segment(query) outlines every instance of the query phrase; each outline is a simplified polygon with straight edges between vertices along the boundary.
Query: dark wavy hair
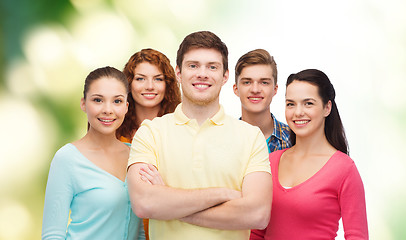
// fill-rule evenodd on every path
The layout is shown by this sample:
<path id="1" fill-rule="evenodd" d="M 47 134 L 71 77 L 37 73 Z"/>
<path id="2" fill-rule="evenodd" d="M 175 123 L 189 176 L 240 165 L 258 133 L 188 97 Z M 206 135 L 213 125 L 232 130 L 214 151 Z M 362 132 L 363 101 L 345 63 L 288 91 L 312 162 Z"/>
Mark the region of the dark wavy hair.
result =
<path id="1" fill-rule="evenodd" d="M 131 88 L 132 81 L 134 80 L 134 70 L 139 63 L 146 62 L 155 65 L 163 74 L 166 85 L 164 98 L 161 102 L 161 109 L 158 114 L 158 116 L 173 112 L 178 104 L 181 102 L 181 95 L 179 85 L 176 79 L 174 70 L 170 63 L 170 60 L 162 53 L 153 49 L 147 48 L 149 49 L 144 49 L 132 55 L 126 64 L 123 71 Z M 137 114 L 135 108 L 135 102 L 131 92 L 131 90 L 128 95 L 129 108 L 122 125 L 117 129 L 116 135 L 119 139 L 121 136 L 132 139 L 134 130 L 139 129 L 139 124 L 137 124 L 136 119 Z"/>
<path id="2" fill-rule="evenodd" d="M 302 71 L 295 74 L 291 74 L 288 78 L 286 83 L 286 87 L 294 81 L 304 81 L 318 87 L 318 93 L 321 98 L 323 102 L 323 105 L 327 104 L 330 99 L 332 105 L 330 114 L 326 117 L 325 122 L 324 132 L 329 143 L 335 148 L 348 155 L 349 153 L 349 148 L 344 129 L 338 110 L 335 100 L 335 96 L 336 96 L 334 88 L 326 74 L 319 70 L 315 69 L 307 69 Z M 296 142 L 296 134 L 291 130 L 290 139 L 293 146 Z"/>

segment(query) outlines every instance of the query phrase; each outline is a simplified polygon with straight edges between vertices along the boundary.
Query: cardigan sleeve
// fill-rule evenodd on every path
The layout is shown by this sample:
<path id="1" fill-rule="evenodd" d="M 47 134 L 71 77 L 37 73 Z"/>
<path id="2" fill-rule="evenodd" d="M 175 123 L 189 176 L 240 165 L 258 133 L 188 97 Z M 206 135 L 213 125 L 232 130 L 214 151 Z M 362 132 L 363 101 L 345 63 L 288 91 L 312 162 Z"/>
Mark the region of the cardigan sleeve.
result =
<path id="1" fill-rule="evenodd" d="M 364 187 L 359 173 L 353 161 L 352 164 L 347 175 L 344 179 L 341 188 L 339 199 L 340 204 L 343 223 L 344 231 L 344 236 L 346 240 L 362 240 L 369 239 L 367 222 L 366 209 L 365 196 Z"/>
<path id="2" fill-rule="evenodd" d="M 61 149 L 55 154 L 55 155 L 52 161 L 49 172 L 46 190 L 43 216 L 42 235 L 42 240 L 53 239 L 66 239 L 66 235 L 71 202 L 73 198 L 73 185 L 71 179 L 71 170 L 69 154 Z"/>

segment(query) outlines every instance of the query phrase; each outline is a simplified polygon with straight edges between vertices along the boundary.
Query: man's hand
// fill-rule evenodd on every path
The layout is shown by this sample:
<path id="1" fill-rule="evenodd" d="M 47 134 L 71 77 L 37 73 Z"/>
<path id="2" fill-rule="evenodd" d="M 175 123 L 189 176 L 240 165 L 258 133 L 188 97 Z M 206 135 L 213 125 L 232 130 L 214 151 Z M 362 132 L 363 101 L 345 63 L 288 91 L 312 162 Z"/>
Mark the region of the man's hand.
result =
<path id="1" fill-rule="evenodd" d="M 140 177 L 143 181 L 152 185 L 159 185 L 166 186 L 166 185 L 161 176 L 159 172 L 155 166 L 151 164 L 149 164 L 146 166 L 141 167 L 139 172 L 140 176 Z M 235 199 L 240 198 L 242 197 L 242 193 L 240 191 L 229 189 L 225 189 L 224 191 L 227 196 L 227 199 L 231 200 Z"/>
<path id="2" fill-rule="evenodd" d="M 165 186 L 165 183 L 162 178 L 155 166 L 151 164 L 146 165 L 148 166 L 144 166 L 140 168 L 140 173 L 139 171 L 140 176 L 143 181 L 153 185 L 160 185 Z"/>
<path id="3" fill-rule="evenodd" d="M 128 189 L 133 209 L 137 216 L 143 218 L 150 218 L 160 220 L 169 220 L 178 219 L 204 210 L 228 201 L 232 199 L 241 198 L 241 192 L 225 188 L 184 189 L 173 188 L 166 185 L 156 168 L 145 163 L 135 163 L 130 166 L 127 174 L 128 184 Z"/>
<path id="4" fill-rule="evenodd" d="M 243 182 L 242 197 L 231 200 L 218 205 L 182 218 L 180 220 L 191 224 L 209 228 L 232 230 L 257 229 L 264 229 L 269 223 L 272 201 L 272 175 L 266 172 L 254 172 L 249 174 L 245 177 Z"/>

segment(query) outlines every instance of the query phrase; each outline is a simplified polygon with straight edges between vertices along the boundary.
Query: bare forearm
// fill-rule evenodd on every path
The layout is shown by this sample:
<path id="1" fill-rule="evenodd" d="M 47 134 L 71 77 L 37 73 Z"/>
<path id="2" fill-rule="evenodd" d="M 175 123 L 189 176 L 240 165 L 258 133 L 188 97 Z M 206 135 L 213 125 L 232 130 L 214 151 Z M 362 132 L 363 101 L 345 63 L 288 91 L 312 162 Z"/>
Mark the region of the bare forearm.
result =
<path id="1" fill-rule="evenodd" d="M 264 228 L 268 225 L 271 209 L 271 205 L 270 201 L 266 206 L 247 207 L 245 201 L 241 199 L 236 199 L 224 203 L 218 206 L 213 207 L 188 216 L 181 219 L 180 220 L 191 224 L 209 228 L 229 230 L 260 229 Z"/>
<path id="2" fill-rule="evenodd" d="M 263 229 L 268 225 L 271 211 L 272 197 L 272 186 L 271 175 L 264 173 L 251 175 L 243 185 L 243 197 L 238 199 L 234 199 L 217 206 L 210 208 L 188 216 L 181 219 L 183 221 L 191 224 L 211 228 L 231 230 L 254 229 Z M 258 182 L 262 183 L 258 186 Z"/>
<path id="3" fill-rule="evenodd" d="M 170 188 L 170 187 L 159 185 L 153 185 L 146 183 L 140 179 L 138 172 L 139 169 L 135 167 L 131 167 L 128 174 L 129 190 L 130 197 L 134 211 L 139 217 L 165 220 L 178 219 L 217 205 L 234 198 L 237 196 L 237 192 L 229 189 L 221 188 L 194 189 L 190 190 Z"/>
<path id="4" fill-rule="evenodd" d="M 134 207 L 136 214 L 143 218 L 149 218 L 163 220 L 177 219 L 203 210 L 224 202 L 228 200 L 224 193 L 225 189 L 216 188 L 191 190 L 175 189 L 164 186 L 152 186 L 149 192 L 143 196 L 134 196 Z"/>

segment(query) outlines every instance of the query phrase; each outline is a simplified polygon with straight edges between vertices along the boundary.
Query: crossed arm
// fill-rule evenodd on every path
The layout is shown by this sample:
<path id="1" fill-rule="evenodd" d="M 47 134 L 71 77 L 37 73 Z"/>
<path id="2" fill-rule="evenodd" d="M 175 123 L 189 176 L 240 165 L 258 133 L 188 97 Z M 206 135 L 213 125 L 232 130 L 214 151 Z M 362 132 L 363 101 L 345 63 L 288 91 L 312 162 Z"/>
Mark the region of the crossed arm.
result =
<path id="1" fill-rule="evenodd" d="M 271 210 L 272 196 L 272 184 L 271 175 L 266 172 L 253 172 L 244 177 L 242 189 L 242 197 L 237 199 L 233 199 L 222 204 L 188 216 L 181 219 L 183 221 L 192 224 L 210 228 L 231 230 L 252 229 L 265 229 L 269 222 Z"/>
<path id="2" fill-rule="evenodd" d="M 223 202 L 194 212 L 190 210 L 187 215 L 179 219 L 179 220 L 196 225 L 211 228 L 231 230 L 250 229 L 263 229 L 268 225 L 270 216 L 272 200 L 272 179 L 270 174 L 266 172 L 254 172 L 246 175 L 243 181 L 241 197 L 231 198 Z M 155 167 L 146 164 L 140 168 L 138 173 L 141 181 L 151 186 L 157 186 L 165 187 L 163 181 Z M 182 204 L 180 208 L 185 207 Z"/>
<path id="3" fill-rule="evenodd" d="M 153 185 L 141 179 L 140 170 L 148 168 L 147 163 L 135 163 L 129 167 L 127 176 L 128 180 L 128 186 L 131 203 L 135 213 L 138 217 L 145 218 L 149 218 L 161 220 L 166 220 L 179 219 L 233 199 L 240 198 L 241 196 L 241 192 L 225 188 L 217 188 L 195 189 L 190 190 L 173 188 L 163 185 Z"/>

